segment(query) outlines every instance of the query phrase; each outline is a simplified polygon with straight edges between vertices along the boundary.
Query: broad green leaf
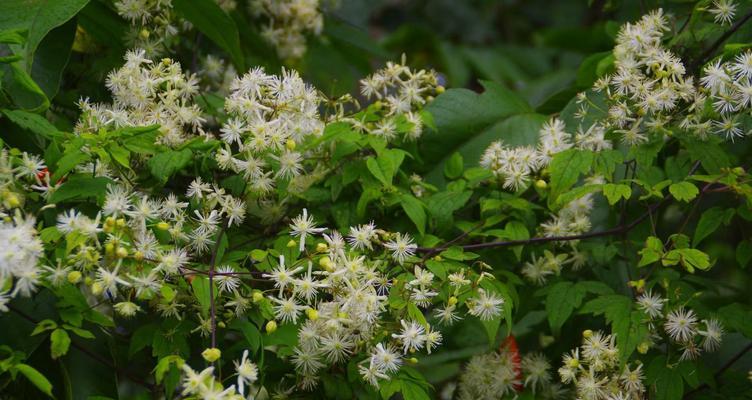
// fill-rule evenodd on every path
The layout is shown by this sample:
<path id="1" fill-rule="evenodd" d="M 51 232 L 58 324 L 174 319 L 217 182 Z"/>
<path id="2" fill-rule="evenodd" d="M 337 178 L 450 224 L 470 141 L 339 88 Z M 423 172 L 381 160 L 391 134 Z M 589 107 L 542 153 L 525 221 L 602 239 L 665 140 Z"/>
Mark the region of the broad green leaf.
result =
<path id="1" fill-rule="evenodd" d="M 680 201 L 688 202 L 692 200 L 699 194 L 699 190 L 697 188 L 694 184 L 690 182 L 685 181 L 683 182 L 676 183 L 669 186 L 669 191 L 674 198 Z"/>
<path id="2" fill-rule="evenodd" d="M 258 328 L 252 323 L 245 319 L 236 319 L 230 324 L 230 328 L 239 330 L 243 335 L 247 343 L 247 348 L 251 350 L 252 353 L 256 354 L 261 347 L 262 343 L 262 335 Z"/>
<path id="3" fill-rule="evenodd" d="M 175 11 L 186 20 L 190 22 L 200 31 L 221 48 L 229 54 L 236 68 L 241 74 L 245 72 L 245 59 L 241 48 L 239 35 L 237 27 L 233 19 L 222 10 L 214 0 L 173 0 L 172 4 Z"/>
<path id="4" fill-rule="evenodd" d="M 63 76 L 64 69 L 68 63 L 77 27 L 76 19 L 74 17 L 62 25 L 55 28 L 43 39 L 37 48 L 31 66 L 30 75 L 50 100 L 56 96 Z"/>
<path id="5" fill-rule="evenodd" d="M 549 289 L 545 303 L 546 312 L 548 317 L 549 324 L 554 334 L 558 335 L 563 324 L 567 321 L 574 310 L 580 306 L 586 292 L 578 286 L 570 282 L 563 281 L 555 284 Z"/>
<path id="6" fill-rule="evenodd" d="M 173 175 L 184 168 L 192 161 L 193 155 L 192 151 L 188 149 L 184 149 L 180 150 L 170 150 L 156 154 L 156 155 L 149 159 L 148 164 L 152 175 L 164 183 Z"/>
<path id="7" fill-rule="evenodd" d="M 658 261 L 662 258 L 664 254 L 663 247 L 663 242 L 656 237 L 651 236 L 647 238 L 645 248 L 639 251 L 641 258 L 638 267 L 642 267 L 653 263 Z"/>
<path id="8" fill-rule="evenodd" d="M 704 211 L 703 211 L 696 228 L 692 241 L 692 246 L 695 247 L 704 239 L 717 230 L 725 220 L 726 211 L 720 207 L 713 207 Z M 732 209 L 727 211 L 735 212 Z"/>
<path id="9" fill-rule="evenodd" d="M 416 227 L 421 235 L 425 235 L 426 215 L 422 202 L 418 199 L 411 195 L 405 194 L 400 196 L 400 203 L 402 208 Z"/>
<path id="10" fill-rule="evenodd" d="M 67 151 L 58 161 L 55 169 L 51 171 L 52 173 L 51 180 L 56 181 L 63 177 L 78 166 L 91 160 L 91 154 L 83 152 L 79 147 L 70 151 Z"/>
<path id="11" fill-rule="evenodd" d="M 40 135 L 48 139 L 58 136 L 62 133 L 41 115 L 21 110 L 7 110 L 2 110 L 2 114 L 15 124 L 22 128 Z"/>
<path id="12" fill-rule="evenodd" d="M 391 186 L 391 179 L 388 179 L 384 172 L 382 170 L 380 166 L 378 161 L 373 157 L 368 157 L 366 160 L 366 165 L 369 172 L 385 186 Z"/>
<path id="13" fill-rule="evenodd" d="M 747 239 L 742 241 L 737 245 L 736 252 L 736 259 L 740 266 L 740 267 L 745 268 L 749 263 L 752 258 L 752 242 Z"/>
<path id="14" fill-rule="evenodd" d="M 26 377 L 32 384 L 49 397 L 54 398 L 52 391 L 53 386 L 47 378 L 36 369 L 26 364 L 21 363 L 14 366 L 13 368 L 20 373 Z"/>
<path id="15" fill-rule="evenodd" d="M 211 306 L 210 287 L 210 283 L 208 278 L 203 276 L 195 276 L 191 283 L 196 300 L 200 303 L 202 313 L 204 316 L 208 315 Z M 214 291 L 215 297 L 217 291 Z"/>
<path id="16" fill-rule="evenodd" d="M 451 179 L 455 179 L 461 176 L 463 172 L 464 168 L 464 164 L 462 155 L 458 152 L 454 152 L 449 158 L 446 163 L 444 167 L 444 174 L 447 178 Z"/>
<path id="17" fill-rule="evenodd" d="M 652 391 L 656 400 L 681 400 L 684 393 L 684 385 L 681 373 L 673 366 L 668 364 L 668 361 L 665 356 L 658 356 L 650 363 L 646 371 L 647 379 L 647 383 L 652 384 Z"/>
<path id="18" fill-rule="evenodd" d="M 68 352 L 71 342 L 71 340 L 68 334 L 65 330 L 61 328 L 57 328 L 52 332 L 51 337 L 51 355 L 54 360 L 64 355 Z"/>
<path id="19" fill-rule="evenodd" d="M 481 81 L 486 91 L 481 94 L 465 89 L 451 89 L 440 95 L 426 109 L 433 115 L 438 132 L 434 134 L 427 134 L 421 139 L 422 157 L 427 165 L 434 165 L 438 170 L 437 176 L 443 173 L 443 160 L 447 158 L 490 126 L 512 115 L 532 112 L 531 108 L 520 96 L 498 84 L 486 81 Z M 484 150 L 488 143 L 504 137 L 495 137 L 478 146 L 478 155 Z M 463 153 L 465 159 L 479 159 Z"/>
<path id="20" fill-rule="evenodd" d="M 79 200 L 94 197 L 99 201 L 103 201 L 108 185 L 113 182 L 110 178 L 103 177 L 76 176 L 70 178 L 59 187 L 49 198 L 49 203 L 57 203 L 72 200 Z"/>
<path id="21" fill-rule="evenodd" d="M 603 185 L 603 195 L 607 198 L 610 205 L 616 204 L 621 198 L 627 200 L 631 197 L 632 191 L 629 185 L 623 184 L 609 184 L 611 183 Z"/>
<path id="22" fill-rule="evenodd" d="M 695 268 L 705 270 L 710 267 L 710 260 L 708 255 L 697 249 L 682 248 L 680 249 L 675 249 L 668 252 L 664 257 L 662 261 L 663 265 L 666 266 L 676 265 L 680 263 L 688 272 L 693 273 Z"/>
<path id="23" fill-rule="evenodd" d="M 719 145 L 721 139 L 700 140 L 687 138 L 682 141 L 690 155 L 692 160 L 699 161 L 704 169 L 709 173 L 714 174 L 720 173 L 722 168 L 730 166 L 730 162 L 728 152 Z"/>
<path id="24" fill-rule="evenodd" d="M 574 185 L 578 180 L 581 174 L 587 173 L 590 169 L 593 157 L 593 153 L 585 150 L 569 149 L 554 156 L 549 166 L 551 176 L 550 189 L 551 189 L 549 201 L 552 204 L 558 196 L 562 194 Z"/>
<path id="25" fill-rule="evenodd" d="M 24 51 L 24 57 L 27 63 L 25 69 L 31 72 L 31 63 L 38 45 L 47 34 L 55 28 L 62 25 L 73 17 L 87 4 L 90 0 L 2 0 L 0 4 L 0 31 L 14 29 L 27 29 L 27 39 Z"/>
<path id="26" fill-rule="evenodd" d="M 7 72 L 3 75 L 3 69 L 0 67 L 0 77 L 2 77 L 2 81 L 0 85 L 9 96 L 17 108 L 33 112 L 40 112 L 49 108 L 50 103 L 48 98 L 42 90 L 32 78 L 27 71 L 25 71 L 19 62 L 14 62 L 6 67 Z"/>

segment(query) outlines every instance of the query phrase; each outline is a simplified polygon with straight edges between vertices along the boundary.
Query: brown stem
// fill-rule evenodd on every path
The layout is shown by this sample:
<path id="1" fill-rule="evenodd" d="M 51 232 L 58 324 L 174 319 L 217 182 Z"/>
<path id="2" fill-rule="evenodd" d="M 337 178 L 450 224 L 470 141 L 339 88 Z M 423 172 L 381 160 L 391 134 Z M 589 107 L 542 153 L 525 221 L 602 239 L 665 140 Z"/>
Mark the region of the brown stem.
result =
<path id="1" fill-rule="evenodd" d="M 724 42 L 744 25 L 752 16 L 752 10 L 745 15 L 734 23 L 729 30 L 725 32 L 707 49 L 706 49 L 696 61 L 692 63 L 691 67 L 687 70 L 694 71 L 706 62 L 710 57 Z"/>
<path id="2" fill-rule="evenodd" d="M 735 363 L 739 360 L 748 352 L 752 349 L 752 342 L 751 342 L 742 349 L 719 368 L 714 375 L 714 378 L 717 379 L 727 370 Z M 703 390 L 709 387 L 708 383 L 703 383 L 703 384 L 692 390 L 688 392 L 684 395 L 683 399 L 687 399 L 691 398 L 694 394 Z"/>

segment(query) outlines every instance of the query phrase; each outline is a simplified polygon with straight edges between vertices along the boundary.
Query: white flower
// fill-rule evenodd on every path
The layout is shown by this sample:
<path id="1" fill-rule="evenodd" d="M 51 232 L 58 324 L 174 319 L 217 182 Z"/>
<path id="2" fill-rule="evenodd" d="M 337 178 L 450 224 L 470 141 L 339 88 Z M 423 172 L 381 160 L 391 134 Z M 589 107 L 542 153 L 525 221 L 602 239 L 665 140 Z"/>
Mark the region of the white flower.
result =
<path id="1" fill-rule="evenodd" d="M 107 189 L 107 193 L 105 197 L 105 202 L 102 208 L 103 214 L 109 216 L 111 215 L 116 217 L 118 216 L 125 215 L 129 211 L 131 206 L 128 192 L 122 186 L 114 185 L 109 185 Z"/>
<path id="2" fill-rule="evenodd" d="M 296 323 L 300 312 L 306 308 L 296 303 L 293 297 L 285 299 L 281 299 L 274 297 L 270 299 L 278 304 L 274 306 L 275 317 L 279 319 L 283 322 L 289 322 Z"/>
<path id="3" fill-rule="evenodd" d="M 121 264 L 119 262 L 115 269 L 111 271 L 101 267 L 98 268 L 97 273 L 97 278 L 96 282 L 102 285 L 103 292 L 109 292 L 109 295 L 114 297 L 118 294 L 117 287 L 118 285 L 127 286 L 131 286 L 128 282 L 121 278 L 118 275 Z"/>
<path id="4" fill-rule="evenodd" d="M 403 345 L 403 352 L 406 353 L 410 351 L 420 350 L 424 345 L 426 341 L 425 328 L 420 324 L 414 321 L 409 323 L 404 320 L 401 320 L 402 329 L 399 334 L 392 334 L 392 337 L 401 341 Z"/>
<path id="5" fill-rule="evenodd" d="M 663 325 L 666 332 L 673 340 L 682 343 L 687 342 L 692 339 L 697 332 L 696 328 L 697 318 L 692 310 L 687 310 L 683 307 L 671 312 L 667 315 L 665 324 Z"/>
<path id="6" fill-rule="evenodd" d="M 473 302 L 468 302 L 469 309 L 469 313 L 484 321 L 492 320 L 501 314 L 504 303 L 504 299 L 496 296 L 494 293 L 488 293 L 482 289 L 478 289 L 478 296 L 471 301 Z"/>
<path id="7" fill-rule="evenodd" d="M 382 343 L 378 343 L 371 352 L 370 363 L 379 370 L 389 373 L 397 372 L 402 364 L 402 358 L 391 345 L 385 345 Z"/>
<path id="8" fill-rule="evenodd" d="M 279 260 L 279 265 L 271 273 L 267 274 L 262 274 L 262 277 L 270 279 L 275 282 L 275 287 L 279 288 L 280 295 L 286 287 L 294 282 L 294 274 L 298 273 L 304 268 L 298 267 L 291 270 L 286 269 L 284 256 L 280 255 Z"/>
<path id="9" fill-rule="evenodd" d="M 702 320 L 705 325 L 705 330 L 698 330 L 698 333 L 703 337 L 702 346 L 705 351 L 714 351 L 719 349 L 724 331 L 722 324 L 716 319 Z"/>
<path id="10" fill-rule="evenodd" d="M 302 253 L 305 247 L 305 240 L 307 235 L 312 235 L 320 233 L 326 230 L 326 228 L 317 228 L 312 216 L 309 216 L 306 208 L 304 208 L 301 216 L 293 218 L 292 223 L 290 226 L 291 230 L 291 236 L 300 237 L 299 249 Z"/>
<path id="11" fill-rule="evenodd" d="M 295 354 L 292 358 L 292 361 L 296 369 L 303 374 L 314 374 L 320 370 L 324 365 L 320 360 L 320 355 L 316 350 L 310 349 L 295 348 Z"/>
<path id="12" fill-rule="evenodd" d="M 713 3 L 713 7 L 708 10 L 714 17 L 715 22 L 725 25 L 727 24 L 731 24 L 734 18 L 735 12 L 737 7 L 733 0 L 715 0 Z"/>
<path id="13" fill-rule="evenodd" d="M 206 386 L 206 384 L 213 376 L 214 367 L 209 367 L 198 373 L 192 369 L 190 367 L 187 363 L 183 363 L 182 368 L 184 375 L 182 385 L 184 389 L 182 393 L 183 396 L 200 393 Z"/>
<path id="14" fill-rule="evenodd" d="M 234 361 L 236 372 L 238 376 L 237 384 L 238 392 L 243 396 L 245 396 L 245 385 L 247 384 L 251 385 L 258 380 L 258 367 L 248 359 L 248 355 L 249 351 L 247 349 L 243 351 L 241 362 Z"/>
<path id="15" fill-rule="evenodd" d="M 406 259 L 414 255 L 418 246 L 413 243 L 413 239 L 408 234 L 397 233 L 394 239 L 384 244 L 385 248 L 392 251 L 392 258 L 396 260 L 399 264 L 403 264 Z"/>
<path id="16" fill-rule="evenodd" d="M 656 318 L 662 316 L 662 309 L 666 299 L 661 298 L 659 295 L 653 295 L 651 291 L 649 290 L 637 297 L 637 301 L 639 308 L 643 310 L 646 314 L 652 318 Z"/>
<path id="17" fill-rule="evenodd" d="M 184 249 L 176 248 L 172 248 L 168 253 L 161 256 L 157 268 L 167 275 L 175 274 L 190 261 L 187 253 Z"/>
<path id="18" fill-rule="evenodd" d="M 228 265 L 229 266 L 221 266 L 217 268 L 214 277 L 214 281 L 217 282 L 218 287 L 221 292 L 230 292 L 234 291 L 238 288 L 240 284 L 240 280 L 235 276 L 236 271 L 233 267 Z"/>
<path id="19" fill-rule="evenodd" d="M 373 222 L 368 223 L 370 224 L 361 225 L 357 227 L 350 227 L 350 233 L 347 238 L 349 244 L 356 250 L 362 250 L 366 249 L 372 250 L 372 242 L 376 237 L 376 228 Z"/>

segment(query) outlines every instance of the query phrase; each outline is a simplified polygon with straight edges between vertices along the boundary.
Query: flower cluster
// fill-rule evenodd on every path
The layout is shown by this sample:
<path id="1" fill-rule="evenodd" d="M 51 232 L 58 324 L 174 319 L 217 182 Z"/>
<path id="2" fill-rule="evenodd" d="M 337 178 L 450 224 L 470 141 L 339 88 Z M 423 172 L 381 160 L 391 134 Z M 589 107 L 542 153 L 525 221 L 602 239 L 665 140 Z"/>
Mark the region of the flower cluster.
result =
<path id="1" fill-rule="evenodd" d="M 552 382 L 551 365 L 544 355 L 537 353 L 531 353 L 520 357 L 515 347 L 503 346 L 501 351 L 473 356 L 467 364 L 458 379 L 457 398 L 462 400 L 477 399 L 490 399 L 513 398 L 524 389 L 530 390 L 537 398 L 546 399 L 558 399 L 566 394 L 566 390 L 559 384 Z"/>
<path id="2" fill-rule="evenodd" d="M 655 346 L 662 338 L 659 333 L 660 327 L 672 342 L 679 345 L 682 351 L 680 360 L 693 360 L 698 358 L 702 350 L 709 352 L 719 350 L 724 332 L 722 324 L 715 318 L 704 319 L 700 320 L 692 309 L 681 306 L 670 311 L 663 309 L 668 300 L 650 291 L 646 291 L 637 298 L 637 306 L 648 316 L 648 325 L 651 335 L 645 344 L 649 347 Z"/>
<path id="3" fill-rule="evenodd" d="M 260 198 L 268 195 L 279 181 L 289 181 L 299 176 L 304 170 L 304 155 L 294 149 L 309 137 L 320 136 L 324 125 L 319 116 L 318 109 L 321 99 L 317 91 L 303 82 L 295 71 L 283 71 L 282 76 L 268 75 L 260 68 L 255 68 L 232 82 L 230 95 L 226 99 L 225 108 L 229 117 L 222 127 L 220 136 L 225 145 L 215 155 L 220 168 L 232 171 L 243 176 L 247 183 L 246 191 Z"/>
<path id="4" fill-rule="evenodd" d="M 254 0 L 249 3 L 250 10 L 253 15 L 265 17 L 269 23 L 262 29 L 261 34 L 264 39 L 276 48 L 278 56 L 284 60 L 292 60 L 302 58 L 306 51 L 306 34 L 317 35 L 321 34 L 324 22 L 323 17 L 319 10 L 319 0 Z"/>
<path id="5" fill-rule="evenodd" d="M 583 334 L 583 344 L 563 357 L 563 365 L 558 371 L 563 384 L 575 383 L 577 397 L 586 400 L 611 400 L 642 399 L 645 391 L 642 363 L 633 368 L 628 363 L 620 368 L 619 351 L 615 344 L 615 338 L 611 335 L 604 335 L 601 331 L 594 332 L 587 329 Z"/>
<path id="6" fill-rule="evenodd" d="M 159 62 L 155 62 L 145 57 L 144 50 L 127 51 L 125 65 L 108 76 L 106 85 L 112 94 L 113 104 L 92 104 L 85 98 L 78 103 L 82 113 L 75 129 L 76 133 L 93 133 L 103 128 L 114 129 L 126 127 L 145 126 L 159 124 L 160 130 L 159 143 L 172 147 L 178 146 L 195 135 L 205 135 L 202 126 L 204 119 L 198 106 L 192 102 L 198 91 L 198 79 L 193 75 L 185 75 L 182 70 L 180 64 L 170 59 L 163 59 Z"/>
<path id="7" fill-rule="evenodd" d="M 162 54 L 172 47 L 180 30 L 179 22 L 173 13 L 171 0 L 117 0 L 114 4 L 115 8 L 119 15 L 130 22 L 131 29 L 126 38 L 130 43 L 132 48 L 142 48 L 150 57 Z"/>
<path id="8" fill-rule="evenodd" d="M 582 132 L 582 128 L 575 136 L 566 132 L 566 127 L 563 121 L 555 118 L 541 126 L 539 133 L 538 143 L 535 148 L 530 146 L 510 147 L 506 145 L 500 140 L 493 143 L 484 151 L 480 161 L 481 166 L 491 171 L 500 181 L 505 189 L 516 191 L 527 188 L 534 175 L 547 167 L 554 155 L 572 148 L 600 151 L 612 148 L 611 142 L 605 139 L 605 131 L 598 126 L 594 126 Z"/>
<path id="9" fill-rule="evenodd" d="M 423 132 L 423 121 L 419 113 L 420 109 L 434 98 L 436 94 L 443 92 L 444 88 L 438 84 L 438 76 L 434 70 L 413 70 L 405 65 L 404 55 L 401 63 L 389 62 L 384 68 L 361 80 L 361 94 L 367 98 L 377 100 L 376 107 L 380 114 L 377 121 L 367 120 L 367 114 L 361 119 L 354 118 L 349 120 L 357 130 L 381 137 L 389 141 L 393 140 L 401 132 L 407 141 L 417 140 Z"/>
<path id="10" fill-rule="evenodd" d="M 199 372 L 193 369 L 186 363 L 182 363 L 181 367 L 182 373 L 182 395 L 189 399 L 245 400 L 247 398 L 253 398 L 252 394 L 255 390 L 253 385 L 258 379 L 258 369 L 257 365 L 249 360 L 248 355 L 248 350 L 244 350 L 243 354 L 240 362 L 235 361 L 235 373 L 237 376 L 237 383 L 226 388 L 222 384 L 214 375 L 214 367 L 210 366 Z"/>
<path id="11" fill-rule="evenodd" d="M 50 179 L 44 164 L 37 156 L 23 152 L 9 151 L 3 148 L 0 152 L 0 220 L 0 241 L 3 245 L 0 251 L 0 312 L 8 311 L 7 303 L 17 295 L 28 297 L 35 291 L 41 277 L 41 260 L 43 256 L 43 246 L 35 226 L 35 218 L 26 215 L 21 211 L 26 201 L 28 188 L 42 188 Z"/>

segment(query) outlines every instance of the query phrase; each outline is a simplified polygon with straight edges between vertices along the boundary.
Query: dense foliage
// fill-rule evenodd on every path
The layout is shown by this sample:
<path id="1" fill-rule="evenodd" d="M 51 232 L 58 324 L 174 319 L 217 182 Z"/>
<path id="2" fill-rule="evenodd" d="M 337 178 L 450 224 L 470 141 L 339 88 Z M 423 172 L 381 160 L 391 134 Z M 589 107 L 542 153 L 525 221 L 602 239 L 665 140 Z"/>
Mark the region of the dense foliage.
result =
<path id="1" fill-rule="evenodd" d="M 2 0 L 0 4 L 0 388 L 1 398 L 118 399 L 271 399 L 294 398 L 379 399 L 752 399 L 752 277 L 747 269 L 752 257 L 752 164 L 752 3 L 745 0 L 551 1 L 117 0 Z"/>

